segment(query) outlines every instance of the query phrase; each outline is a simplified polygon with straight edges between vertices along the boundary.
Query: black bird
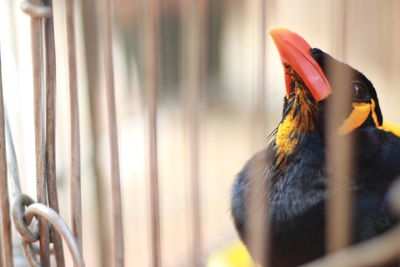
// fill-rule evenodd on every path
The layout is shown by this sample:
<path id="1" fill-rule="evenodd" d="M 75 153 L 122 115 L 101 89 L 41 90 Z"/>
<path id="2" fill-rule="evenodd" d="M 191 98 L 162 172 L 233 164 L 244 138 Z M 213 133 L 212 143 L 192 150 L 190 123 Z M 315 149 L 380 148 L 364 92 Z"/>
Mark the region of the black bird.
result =
<path id="1" fill-rule="evenodd" d="M 255 180 L 268 181 L 269 188 L 264 188 L 269 204 L 268 209 L 270 220 L 270 247 L 269 252 L 270 267 L 286 267 L 297 266 L 322 256 L 326 253 L 325 242 L 325 208 L 328 192 L 327 188 L 325 111 L 327 104 L 333 95 L 344 90 L 351 90 L 349 103 L 343 103 L 344 108 L 348 109 L 348 115 L 338 127 L 337 132 L 338 136 L 353 135 L 354 145 L 354 164 L 352 174 L 352 183 L 349 189 L 354 194 L 353 225 L 352 243 L 357 243 L 382 233 L 397 223 L 397 219 L 392 215 L 387 203 L 387 196 L 390 185 L 400 173 L 400 128 L 383 120 L 375 88 L 368 78 L 350 66 L 335 59 L 320 49 L 312 48 L 298 35 L 286 29 L 272 29 L 270 33 L 279 51 L 285 71 L 286 95 L 284 99 L 283 118 L 271 137 L 269 146 L 252 157 L 237 176 L 232 189 L 231 208 L 235 226 L 242 239 L 246 245 L 246 225 L 249 212 L 253 212 L 257 209 L 249 206 L 249 194 L 253 193 L 250 183 Z M 340 79 L 328 68 L 340 72 Z"/>

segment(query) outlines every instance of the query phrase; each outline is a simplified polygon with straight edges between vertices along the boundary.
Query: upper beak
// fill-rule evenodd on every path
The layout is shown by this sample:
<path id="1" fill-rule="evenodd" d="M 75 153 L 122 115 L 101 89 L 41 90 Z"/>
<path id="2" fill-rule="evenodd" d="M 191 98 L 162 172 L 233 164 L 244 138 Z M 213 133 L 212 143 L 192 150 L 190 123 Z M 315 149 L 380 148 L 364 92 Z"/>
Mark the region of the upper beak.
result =
<path id="1" fill-rule="evenodd" d="M 331 88 L 327 79 L 319 65 L 311 55 L 311 46 L 299 35 L 287 29 L 281 28 L 275 28 L 269 31 L 280 54 L 282 64 L 289 64 L 300 77 L 302 79 L 316 101 L 319 101 L 326 98 L 331 92 Z M 290 85 L 292 77 L 285 71 L 286 93 L 289 98 L 291 87 Z"/>

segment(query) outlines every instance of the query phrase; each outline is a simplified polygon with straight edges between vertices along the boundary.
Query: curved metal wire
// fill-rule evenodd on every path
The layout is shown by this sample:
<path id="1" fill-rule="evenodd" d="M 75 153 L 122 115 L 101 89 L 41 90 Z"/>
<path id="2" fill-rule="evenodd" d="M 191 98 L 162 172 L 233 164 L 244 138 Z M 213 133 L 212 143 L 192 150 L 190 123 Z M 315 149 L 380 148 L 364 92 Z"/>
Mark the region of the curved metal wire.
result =
<path id="1" fill-rule="evenodd" d="M 15 227 L 18 232 L 24 240 L 26 242 L 35 242 L 39 240 L 39 234 L 37 231 L 33 231 L 28 228 L 28 226 L 31 222 L 30 221 L 26 221 L 25 216 L 25 207 L 29 206 L 34 203 L 34 200 L 32 199 L 28 196 L 24 194 L 20 194 L 15 197 L 13 206 L 12 211 L 12 215 Z"/>
<path id="2" fill-rule="evenodd" d="M 22 246 L 24 253 L 25 257 L 31 267 L 39 267 L 41 266 L 39 261 L 37 259 L 35 252 L 34 253 L 33 243 L 27 242 L 28 241 L 24 241 L 22 242 Z"/>
<path id="3" fill-rule="evenodd" d="M 26 258 L 31 266 L 41 266 L 36 258 L 37 250 L 33 245 L 33 243 L 39 240 L 39 234 L 37 230 L 32 230 L 28 228 L 34 217 L 41 217 L 52 224 L 54 228 L 64 239 L 72 255 L 75 266 L 80 267 L 84 266 L 83 256 L 79 245 L 77 241 L 68 226 L 54 210 L 47 206 L 40 203 L 35 203 L 29 196 L 22 194 L 15 196 L 15 199 L 12 212 L 14 224 L 17 230 L 24 240 L 22 244 Z"/>
<path id="4" fill-rule="evenodd" d="M 375 266 L 380 266 L 394 260 L 399 257 L 400 253 L 400 224 L 383 234 L 354 246 L 339 251 L 335 253 L 332 253 L 320 259 L 319 259 L 307 264 L 301 266 L 305 267 L 332 267 L 341 266 L 352 267 Z M 393 211 L 400 216 L 400 180 L 397 180 L 393 186 L 389 194 L 391 198 L 390 201 Z"/>
<path id="5" fill-rule="evenodd" d="M 62 236 L 66 243 L 71 253 L 75 266 L 79 267 L 83 267 L 85 266 L 81 249 L 78 243 L 73 234 L 67 225 L 57 213 L 52 209 L 47 206 L 40 203 L 34 203 L 26 208 L 25 213 L 25 217 L 26 221 L 30 221 L 36 216 L 40 216 L 44 218 L 51 223 L 57 232 Z"/>
<path id="6" fill-rule="evenodd" d="M 47 6 L 40 5 L 30 2 L 32 1 L 26 0 L 22 2 L 20 6 L 23 11 L 28 14 L 34 18 L 47 18 L 52 17 L 52 8 Z"/>
<path id="7" fill-rule="evenodd" d="M 22 241 L 21 246 L 22 246 L 25 257 L 25 258 L 28 262 L 30 266 L 39 267 L 41 267 L 42 266 L 38 260 L 37 257 L 38 256 L 40 252 L 40 248 L 39 244 L 35 243 L 28 242 L 26 241 Z M 50 248 L 50 253 L 53 254 L 55 253 L 55 248 L 56 247 L 52 246 Z"/>
<path id="8" fill-rule="evenodd" d="M 14 197 L 22 193 L 19 176 L 18 165 L 12 134 L 11 129 L 6 111 L 5 113 L 5 124 L 6 142 L 6 146 L 8 175 L 11 177 L 11 185 L 12 193 Z"/>

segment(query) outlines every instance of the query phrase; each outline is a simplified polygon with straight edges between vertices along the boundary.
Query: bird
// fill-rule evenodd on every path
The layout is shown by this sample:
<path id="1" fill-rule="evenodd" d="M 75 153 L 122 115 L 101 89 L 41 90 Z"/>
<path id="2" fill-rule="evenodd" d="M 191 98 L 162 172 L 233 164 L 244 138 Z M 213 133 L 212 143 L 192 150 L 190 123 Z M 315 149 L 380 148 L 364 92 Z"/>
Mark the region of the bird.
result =
<path id="1" fill-rule="evenodd" d="M 268 238 L 270 245 L 265 248 L 265 254 L 271 267 L 289 267 L 301 265 L 323 256 L 327 253 L 326 242 L 326 206 L 329 193 L 327 167 L 327 146 L 326 137 L 329 129 L 340 138 L 351 135 L 353 142 L 353 164 L 349 189 L 353 195 L 351 244 L 355 244 L 383 233 L 398 223 L 398 219 L 392 214 L 388 201 L 388 192 L 392 183 L 400 174 L 400 127 L 383 120 L 376 89 L 372 83 L 364 74 L 347 64 L 340 61 L 318 48 L 312 48 L 300 35 L 285 28 L 274 28 L 269 32 L 279 52 L 284 70 L 286 89 L 284 99 L 282 119 L 271 135 L 269 144 L 250 158 L 236 177 L 233 183 L 231 195 L 231 212 L 236 230 L 253 257 L 254 252 L 247 242 L 249 216 L 258 209 L 252 206 L 248 196 L 261 190 L 263 205 L 259 205 L 269 217 L 268 234 L 260 238 Z M 335 129 L 327 128 L 327 106 L 335 95 L 344 91 L 349 101 L 342 104 L 346 114 Z M 268 186 L 260 188 L 251 187 L 251 184 L 258 181 Z M 328 70 L 335 70 L 339 75 Z"/>

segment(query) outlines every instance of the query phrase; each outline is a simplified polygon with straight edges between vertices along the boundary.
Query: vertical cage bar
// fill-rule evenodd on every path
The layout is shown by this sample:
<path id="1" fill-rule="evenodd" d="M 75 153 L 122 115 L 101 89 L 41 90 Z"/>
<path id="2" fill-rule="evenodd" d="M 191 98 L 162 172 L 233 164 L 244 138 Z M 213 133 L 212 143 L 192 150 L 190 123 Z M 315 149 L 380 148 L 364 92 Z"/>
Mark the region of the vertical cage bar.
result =
<path id="1" fill-rule="evenodd" d="M 144 1 L 145 7 L 145 22 L 144 32 L 145 36 L 144 45 L 144 58 L 143 58 L 145 81 L 145 86 L 148 96 L 148 122 L 149 156 L 150 193 L 151 217 L 151 250 L 152 266 L 157 267 L 161 266 L 160 222 L 159 191 L 158 162 L 158 152 L 157 143 L 158 139 L 157 128 L 157 114 L 159 69 L 159 27 L 158 23 L 159 9 L 159 0 L 150 0 Z"/>
<path id="2" fill-rule="evenodd" d="M 206 0 L 187 0 L 183 2 L 182 14 L 183 24 L 182 45 L 183 49 L 182 60 L 183 66 L 182 71 L 183 87 L 185 90 L 185 110 L 187 115 L 186 120 L 188 132 L 189 154 L 189 161 L 191 209 L 191 226 L 192 232 L 191 255 L 192 266 L 199 267 L 203 265 L 202 260 L 203 247 L 202 242 L 201 189 L 199 178 L 200 143 L 200 110 L 202 102 L 201 90 L 203 85 L 202 80 L 206 79 L 205 68 L 205 49 L 206 37 L 205 32 Z"/>
<path id="3" fill-rule="evenodd" d="M 113 240 L 114 262 L 114 267 L 120 267 L 124 266 L 124 247 L 123 230 L 122 211 L 120 179 L 119 158 L 117 122 L 115 99 L 114 77 L 112 47 L 112 19 L 111 21 L 113 6 L 111 0 L 106 0 L 105 8 L 103 14 L 105 22 L 105 45 L 104 49 L 105 55 L 105 61 L 106 87 L 107 97 L 108 119 L 109 142 L 110 148 L 111 174 L 112 200 L 113 232 Z"/>
<path id="4" fill-rule="evenodd" d="M 260 0 L 256 2 L 259 6 L 259 11 L 260 12 L 256 13 L 259 19 L 258 21 L 257 28 L 260 31 L 256 31 L 258 35 L 257 36 L 259 48 L 258 53 L 259 57 L 257 59 L 258 61 L 256 66 L 258 71 L 257 76 L 257 80 L 255 94 L 255 107 L 253 113 L 252 121 L 253 133 L 253 137 L 252 146 L 257 149 L 261 147 L 265 146 L 266 134 L 267 127 L 266 104 L 266 48 L 267 30 L 268 32 L 267 23 L 267 2 L 271 2 L 266 0 Z"/>
<path id="5" fill-rule="evenodd" d="M 326 222 L 327 247 L 327 251 L 331 252 L 349 245 L 351 241 L 352 205 L 352 197 L 350 189 L 352 181 L 350 177 L 352 177 L 351 167 L 353 163 L 351 155 L 352 148 L 352 141 L 350 136 L 345 136 L 341 137 L 337 135 L 337 130 L 342 120 L 346 115 L 347 110 L 342 106 L 350 103 L 351 95 L 351 91 L 347 90 L 345 74 L 339 69 L 332 66 L 328 66 L 328 70 L 333 76 L 335 81 L 341 83 L 334 87 L 339 91 L 331 96 L 331 100 L 327 106 L 327 114 L 328 116 L 326 129 L 327 139 L 327 152 L 328 187 L 327 216 Z M 337 27 L 334 36 L 337 36 L 334 46 L 338 55 L 343 59 L 345 58 L 347 25 L 347 1 L 343 0 L 332 3 L 337 13 L 333 24 Z"/>
<path id="6" fill-rule="evenodd" d="M 246 238 L 248 241 L 249 250 L 253 252 L 252 256 L 258 263 L 265 267 L 269 266 L 268 252 L 269 250 L 269 212 L 268 214 L 269 192 L 270 184 L 269 180 L 263 178 L 267 175 L 265 167 L 259 166 L 267 166 L 265 153 L 259 152 L 252 160 L 251 172 L 249 173 L 250 177 L 259 177 L 249 184 L 251 193 L 248 197 L 249 205 L 249 210 L 247 210 L 248 222 L 246 226 Z M 267 4 L 269 4 L 267 0 L 260 0 L 258 3 L 260 7 L 259 14 L 259 23 L 260 31 L 258 32 L 259 44 L 258 79 L 258 84 L 256 94 L 256 107 L 253 116 L 254 125 L 253 129 L 257 131 L 261 131 L 263 138 L 259 138 L 259 134 L 255 133 L 256 137 L 256 143 L 258 148 L 260 141 L 264 140 L 263 145 L 265 141 L 267 119 L 266 112 L 266 54 L 267 10 Z"/>
<path id="7" fill-rule="evenodd" d="M 66 0 L 66 19 L 67 35 L 68 57 L 69 88 L 70 92 L 71 140 L 71 203 L 72 225 L 73 232 L 81 248 L 82 246 L 82 218 L 81 195 L 81 184 L 80 161 L 80 140 L 79 117 L 79 103 L 77 85 L 77 73 L 76 52 L 75 29 L 74 13 L 75 1 L 73 0 Z"/>
<path id="8" fill-rule="evenodd" d="M 257 105 L 258 113 L 260 114 L 262 122 L 262 131 L 265 132 L 266 130 L 266 72 L 266 39 L 267 25 L 266 16 L 267 0 L 260 0 L 260 7 L 261 5 L 260 14 L 260 33 L 259 31 L 260 37 L 260 48 L 259 71 L 259 88 L 258 93 L 259 95 L 257 99 L 258 101 Z"/>
<path id="9" fill-rule="evenodd" d="M 34 95 L 34 116 L 35 138 L 36 170 L 37 196 L 37 201 L 46 205 L 47 205 L 47 185 L 45 171 L 45 132 L 44 115 L 43 78 L 44 74 L 43 67 L 43 37 L 42 33 L 43 27 L 42 18 L 31 17 L 31 24 L 32 50 L 33 79 Z M 40 242 L 40 257 L 42 266 L 50 266 L 49 249 L 49 238 L 48 225 L 45 219 L 39 218 Z"/>
<path id="10" fill-rule="evenodd" d="M 104 188 L 104 176 L 101 170 L 100 166 L 99 139 L 98 135 L 101 116 L 98 111 L 99 109 L 99 93 L 101 86 L 99 71 L 100 73 L 99 44 L 99 30 L 97 25 L 99 24 L 99 11 L 96 4 L 98 0 L 86 0 L 81 1 L 82 9 L 82 15 L 84 31 L 85 54 L 86 64 L 86 70 L 88 86 L 91 136 L 89 140 L 92 140 L 91 149 L 91 165 L 93 169 L 94 177 L 92 185 L 95 193 L 94 199 L 96 207 L 96 221 L 99 223 L 95 226 L 98 239 L 100 266 L 105 267 L 111 264 L 109 252 L 111 250 L 111 246 L 108 241 L 107 230 L 107 213 L 103 211 L 106 206 L 106 200 L 103 196 Z"/>
<path id="11" fill-rule="evenodd" d="M 56 58 L 55 51 L 54 28 L 53 16 L 45 20 L 45 46 L 46 64 L 45 68 L 46 74 L 46 87 L 47 91 L 46 98 L 46 157 L 47 181 L 49 204 L 52 209 L 58 213 L 59 211 L 56 175 L 56 166 L 55 135 L 55 101 L 56 79 Z M 62 242 L 60 235 L 51 228 L 51 238 L 54 245 L 55 256 L 58 267 L 62 267 L 65 266 Z M 52 0 L 44 0 L 44 2 L 47 6 L 52 7 Z"/>
<path id="12" fill-rule="evenodd" d="M 5 138 L 5 117 L 3 97 L 2 76 L 2 69 L 1 52 L 0 55 L 0 186 L 1 228 L 1 240 L 0 244 L 1 252 L 1 258 L 2 266 L 13 266 L 13 261 L 12 244 L 11 229 L 10 208 L 7 175 L 6 143 Z"/>

